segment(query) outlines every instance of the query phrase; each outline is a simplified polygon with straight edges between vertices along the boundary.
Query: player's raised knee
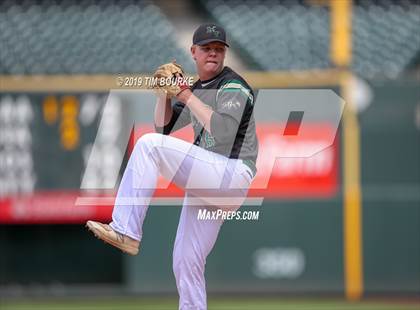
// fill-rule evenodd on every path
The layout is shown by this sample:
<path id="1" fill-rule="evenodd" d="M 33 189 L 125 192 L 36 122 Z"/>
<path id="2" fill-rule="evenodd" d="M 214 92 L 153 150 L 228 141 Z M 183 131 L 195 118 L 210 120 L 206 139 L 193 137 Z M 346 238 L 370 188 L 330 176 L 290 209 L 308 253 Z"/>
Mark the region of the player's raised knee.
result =
<path id="1" fill-rule="evenodd" d="M 140 146 L 147 146 L 152 147 L 157 144 L 160 144 L 164 136 L 165 135 L 163 135 L 159 133 L 149 133 L 145 134 L 138 139 L 135 146 L 137 148 Z"/>

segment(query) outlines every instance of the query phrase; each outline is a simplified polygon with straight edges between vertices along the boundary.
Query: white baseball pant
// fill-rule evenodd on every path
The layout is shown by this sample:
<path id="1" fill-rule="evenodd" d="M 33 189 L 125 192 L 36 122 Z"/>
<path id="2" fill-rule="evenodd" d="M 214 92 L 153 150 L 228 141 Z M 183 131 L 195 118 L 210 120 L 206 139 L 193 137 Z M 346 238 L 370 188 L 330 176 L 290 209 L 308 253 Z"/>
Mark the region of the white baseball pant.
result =
<path id="1" fill-rule="evenodd" d="M 237 210 L 245 200 L 252 178 L 251 170 L 239 159 L 231 159 L 176 138 L 156 133 L 143 135 L 137 142 L 131 155 L 121 181 L 118 191 L 112 216 L 111 227 L 118 232 L 140 241 L 143 234 L 142 228 L 143 222 L 160 174 L 186 191 L 185 195 L 173 252 L 173 266 L 179 297 L 179 309 L 207 309 L 206 287 L 204 274 L 206 259 L 214 245 L 223 222 L 222 218 L 207 220 L 198 219 L 198 209 L 214 210 L 218 208 L 231 211 Z"/>

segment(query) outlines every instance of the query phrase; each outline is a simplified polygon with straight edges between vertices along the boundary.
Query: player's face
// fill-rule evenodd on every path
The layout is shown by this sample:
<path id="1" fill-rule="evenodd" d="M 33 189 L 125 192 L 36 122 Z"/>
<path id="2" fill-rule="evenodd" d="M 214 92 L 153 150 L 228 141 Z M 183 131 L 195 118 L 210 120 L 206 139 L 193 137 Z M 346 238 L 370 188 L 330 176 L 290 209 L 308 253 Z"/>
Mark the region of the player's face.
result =
<path id="1" fill-rule="evenodd" d="M 223 69 L 225 56 L 226 52 L 226 47 L 224 44 L 217 42 L 212 42 L 206 45 L 198 46 L 193 46 L 191 50 L 194 59 L 195 59 L 200 79 L 209 79 L 216 75 Z"/>

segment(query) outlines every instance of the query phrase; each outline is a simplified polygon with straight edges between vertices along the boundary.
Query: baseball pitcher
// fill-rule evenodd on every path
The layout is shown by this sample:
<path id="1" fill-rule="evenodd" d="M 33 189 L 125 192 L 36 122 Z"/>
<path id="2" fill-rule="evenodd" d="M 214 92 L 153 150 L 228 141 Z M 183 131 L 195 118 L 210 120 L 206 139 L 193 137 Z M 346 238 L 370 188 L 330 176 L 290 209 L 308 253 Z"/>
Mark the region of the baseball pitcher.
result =
<path id="1" fill-rule="evenodd" d="M 110 225 L 88 220 L 87 226 L 97 237 L 131 255 L 137 255 L 143 234 L 142 226 L 160 174 L 185 190 L 185 195 L 173 252 L 173 268 L 179 295 L 179 309 L 207 309 L 206 287 L 204 274 L 206 259 L 215 244 L 223 219 L 198 219 L 198 212 L 203 209 L 211 211 L 220 209 L 234 211 L 238 209 L 245 200 L 249 187 L 256 173 L 255 165 L 258 152 L 258 145 L 253 114 L 254 94 L 251 88 L 243 78 L 224 64 L 226 52 L 228 45 L 224 28 L 214 24 L 203 24 L 194 33 L 191 54 L 195 62 L 199 79 L 191 86 L 184 83 L 182 67 L 174 62 L 160 66 L 154 76 L 159 82 L 154 85 L 157 96 L 154 118 L 156 133 L 143 135 L 135 145 L 120 183 Z M 192 124 L 194 132 L 194 144 L 170 136 L 170 133 L 188 125 Z"/>

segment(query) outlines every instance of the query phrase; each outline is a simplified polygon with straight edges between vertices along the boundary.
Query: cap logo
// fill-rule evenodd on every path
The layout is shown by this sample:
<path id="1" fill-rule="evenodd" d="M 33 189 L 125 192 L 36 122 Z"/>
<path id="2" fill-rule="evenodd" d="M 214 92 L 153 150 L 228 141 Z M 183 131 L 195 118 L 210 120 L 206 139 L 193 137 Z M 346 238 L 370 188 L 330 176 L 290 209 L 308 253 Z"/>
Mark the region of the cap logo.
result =
<path id="1" fill-rule="evenodd" d="M 216 26 L 207 26 L 206 31 L 206 33 L 215 33 L 213 34 L 217 37 L 219 37 L 220 33 L 221 32 L 216 30 Z"/>

